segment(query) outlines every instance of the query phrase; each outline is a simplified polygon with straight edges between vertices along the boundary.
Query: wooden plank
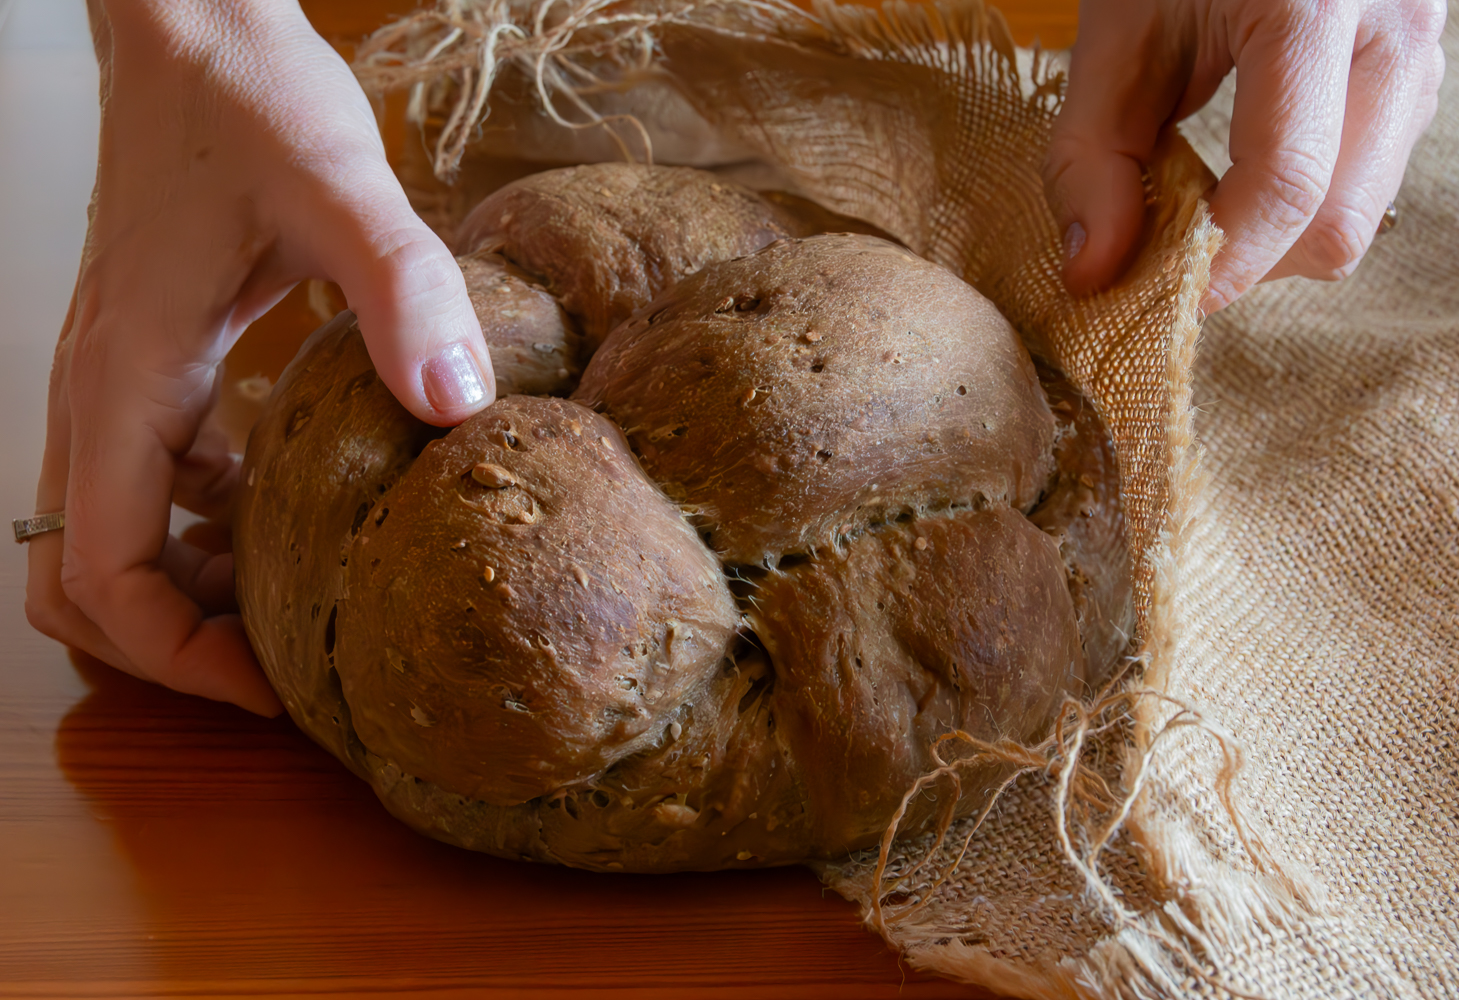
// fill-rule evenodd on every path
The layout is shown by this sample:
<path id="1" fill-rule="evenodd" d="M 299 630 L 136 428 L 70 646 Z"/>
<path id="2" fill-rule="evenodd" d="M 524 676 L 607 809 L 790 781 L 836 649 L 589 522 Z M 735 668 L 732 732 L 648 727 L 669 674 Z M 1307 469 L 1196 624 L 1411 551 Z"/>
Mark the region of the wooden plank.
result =
<path id="1" fill-rule="evenodd" d="M 167 692 L 75 655 L 72 668 L 91 689 L 46 733 L 16 734 L 16 718 L 6 718 L 5 773 L 24 776 L 24 791 L 0 799 L 0 846 L 7 870 L 0 893 L 0 995 L 272 995 L 369 992 L 400 994 L 468 989 L 495 995 L 636 995 L 940 997 L 966 994 L 949 983 L 905 974 L 894 957 L 859 926 L 853 910 L 802 869 L 670 876 L 609 876 L 509 862 L 458 850 L 415 835 L 387 815 L 366 787 L 284 720 L 262 720 L 230 707 Z"/>

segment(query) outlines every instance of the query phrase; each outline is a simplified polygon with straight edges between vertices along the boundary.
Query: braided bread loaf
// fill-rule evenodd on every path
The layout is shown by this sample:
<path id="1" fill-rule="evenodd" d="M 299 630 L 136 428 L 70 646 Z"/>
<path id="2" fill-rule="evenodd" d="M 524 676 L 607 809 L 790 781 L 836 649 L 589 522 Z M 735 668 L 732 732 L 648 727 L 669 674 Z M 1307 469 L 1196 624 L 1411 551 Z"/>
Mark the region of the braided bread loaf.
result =
<path id="1" fill-rule="evenodd" d="M 601 165 L 541 173 L 493 194 L 467 220 L 461 261 L 498 373 L 500 400 L 449 433 L 416 422 L 378 381 L 349 313 L 316 332 L 283 377 L 249 445 L 235 529 L 240 603 L 260 660 L 297 723 L 372 784 L 389 809 L 416 829 L 475 850 L 607 870 L 662 871 L 780 864 L 839 856 L 876 842 L 911 783 L 931 765 L 930 741 L 956 728 L 984 738 L 1040 739 L 1062 697 L 1082 694 L 1122 650 L 1131 612 L 1114 457 L 1097 415 L 1053 372 L 1036 369 L 1010 325 L 966 283 L 857 224 L 789 198 L 770 199 L 689 169 Z M 918 799 L 903 828 L 927 822 L 934 807 Z"/>

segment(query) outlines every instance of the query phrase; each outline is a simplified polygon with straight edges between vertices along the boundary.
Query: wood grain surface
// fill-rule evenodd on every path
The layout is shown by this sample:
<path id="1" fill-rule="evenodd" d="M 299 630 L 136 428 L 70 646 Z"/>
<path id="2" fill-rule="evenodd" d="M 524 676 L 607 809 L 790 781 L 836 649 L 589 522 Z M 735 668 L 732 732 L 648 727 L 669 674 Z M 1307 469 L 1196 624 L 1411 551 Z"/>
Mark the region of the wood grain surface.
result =
<path id="1" fill-rule="evenodd" d="M 271 721 L 134 680 L 33 633 L 23 618 L 24 548 L 0 542 L 0 996 L 383 996 L 811 998 L 927 998 L 977 995 L 955 984 L 910 973 L 859 921 L 855 910 L 802 869 L 656 877 L 607 876 L 500 861 L 447 847 L 414 834 L 387 815 L 367 788 L 284 719 Z M 294 347 L 316 322 L 301 289 L 252 329 L 229 360 L 232 372 L 276 375 Z M 304 6 L 324 35 L 345 46 L 411 4 L 406 0 L 306 0 Z M 1017 0 L 1004 7 L 1019 42 L 1072 43 L 1076 0 Z M 6 498 L 27 494 L 34 450 L 5 439 Z M 0 398 L 7 427 L 38 434 L 38 413 L 13 411 L 21 397 Z"/>

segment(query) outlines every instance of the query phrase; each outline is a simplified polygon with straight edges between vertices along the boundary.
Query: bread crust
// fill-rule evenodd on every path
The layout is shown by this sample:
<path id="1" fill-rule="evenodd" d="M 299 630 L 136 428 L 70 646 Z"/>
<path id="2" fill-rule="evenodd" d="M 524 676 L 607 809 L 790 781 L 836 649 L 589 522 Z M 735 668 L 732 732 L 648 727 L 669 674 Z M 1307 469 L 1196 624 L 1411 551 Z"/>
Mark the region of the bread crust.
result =
<path id="1" fill-rule="evenodd" d="M 497 397 L 517 394 L 567 396 L 576 388 L 584 356 L 582 335 L 560 304 L 532 277 L 498 254 L 482 251 L 457 258 L 493 364 Z"/>
<path id="2" fill-rule="evenodd" d="M 805 231 L 795 212 L 778 209 L 746 188 L 690 168 L 603 163 L 546 171 L 507 185 L 482 201 L 463 222 L 458 233 L 458 253 L 495 252 L 543 282 L 580 326 L 590 353 L 623 320 L 676 282 L 712 262 L 751 253 L 776 240 Z"/>
<path id="3" fill-rule="evenodd" d="M 1058 545 L 1014 508 L 996 506 L 877 526 L 836 550 L 768 574 L 758 583 L 750 619 L 777 668 L 775 694 L 779 731 L 800 766 L 817 777 L 807 784 L 811 842 L 828 855 L 864 847 L 880 836 L 907 789 L 934 765 L 929 750 L 935 738 L 957 730 L 987 741 L 1038 739 L 1064 695 L 1081 696 L 1087 668 Z M 932 816 L 931 803 L 914 802 L 907 822 L 915 829 Z"/>
<path id="4" fill-rule="evenodd" d="M 1012 328 L 986 299 L 946 270 L 874 236 L 840 234 L 781 241 L 749 256 L 708 266 L 661 297 L 614 332 L 589 365 L 574 398 L 607 414 L 624 427 L 646 470 L 694 515 L 726 563 L 773 565 L 782 555 L 826 548 L 839 536 L 907 513 L 992 503 L 1031 509 L 1051 474 L 1054 421 L 1030 360 Z"/>
<path id="5" fill-rule="evenodd" d="M 467 278 L 495 359 L 542 335 L 563 346 L 500 365 L 504 377 L 539 394 L 506 396 L 450 432 L 417 422 L 381 384 L 348 313 L 316 332 L 284 375 L 250 441 L 235 527 L 240 608 L 261 663 L 297 723 L 370 783 L 390 812 L 430 836 L 479 851 L 608 871 L 666 871 L 764 866 L 836 858 L 876 842 L 909 785 L 932 764 L 930 741 L 951 731 L 1036 741 L 1063 697 L 1085 695 L 1123 653 L 1131 606 L 1115 456 L 1098 416 L 1056 371 L 1036 368 L 1001 315 L 952 274 L 876 237 L 841 235 L 777 241 L 750 256 L 709 265 L 652 301 L 641 281 L 638 312 L 609 336 L 572 399 L 548 398 L 566 386 L 548 354 L 570 352 L 575 320 L 548 295 L 555 286 L 489 250 L 468 259 Z M 957 810 L 975 807 L 998 773 L 968 777 Z M 918 799 L 901 826 L 911 832 L 931 820 L 935 804 Z M 630 276 L 652 271 L 643 247 Z"/>
<path id="6" fill-rule="evenodd" d="M 397 485 L 370 511 L 352 542 L 338 627 L 337 665 L 357 733 L 366 746 L 388 748 L 390 758 L 413 774 L 494 805 L 514 805 L 591 777 L 656 740 L 684 702 L 697 700 L 737 630 L 739 615 L 719 567 L 675 508 L 641 471 L 616 425 L 568 400 L 512 395 L 483 411 L 426 447 Z"/>

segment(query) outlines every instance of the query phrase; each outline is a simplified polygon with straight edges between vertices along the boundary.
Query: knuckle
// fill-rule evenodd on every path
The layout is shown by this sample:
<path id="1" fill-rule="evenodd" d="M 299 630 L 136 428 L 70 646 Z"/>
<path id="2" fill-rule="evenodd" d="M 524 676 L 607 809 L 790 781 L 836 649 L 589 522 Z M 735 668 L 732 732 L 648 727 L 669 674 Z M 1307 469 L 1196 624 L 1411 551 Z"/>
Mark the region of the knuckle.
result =
<path id="1" fill-rule="evenodd" d="M 443 282 L 448 271 L 445 260 L 446 256 L 440 247 L 420 233 L 406 232 L 392 235 L 382 256 L 383 260 L 393 269 L 403 274 L 434 282 Z"/>
<path id="2" fill-rule="evenodd" d="M 1055 133 L 1051 139 L 1041 167 L 1041 173 L 1045 186 L 1054 187 L 1074 165 L 1081 144 L 1075 140 Z"/>
<path id="3" fill-rule="evenodd" d="M 1410 42 L 1424 48 L 1439 44 L 1448 14 L 1448 0 L 1407 0 L 1407 33 Z"/>
<path id="4" fill-rule="evenodd" d="M 84 614 L 95 619 L 97 611 L 105 606 L 111 594 L 111 580 L 95 559 L 70 540 L 60 568 L 59 581 L 61 593 Z"/>
<path id="5" fill-rule="evenodd" d="M 459 267 L 452 256 L 435 240 L 417 233 L 402 233 L 399 240 L 392 239 L 379 258 L 391 296 L 398 301 L 409 301 L 424 309 L 443 308 L 454 299 L 458 291 L 464 292 L 464 283 Z"/>
<path id="6" fill-rule="evenodd" d="M 50 638 L 60 641 L 65 641 L 67 637 L 65 633 L 65 617 L 61 605 L 53 597 L 28 594 L 24 604 L 25 615 L 30 625 L 36 630 Z"/>
<path id="7" fill-rule="evenodd" d="M 68 560 L 62 571 L 60 581 L 62 594 L 85 613 L 87 609 L 94 609 L 102 598 L 102 590 L 93 574 L 81 571 L 70 565 Z"/>
<path id="8" fill-rule="evenodd" d="M 1342 16 L 1342 5 L 1334 0 L 1287 0 L 1270 5 L 1264 13 L 1268 23 L 1283 33 L 1315 29 L 1325 23 L 1334 21 Z"/>
<path id="9" fill-rule="evenodd" d="M 1290 149 L 1273 156 L 1271 177 L 1268 189 L 1271 201 L 1267 210 L 1277 221 L 1294 223 L 1314 216 L 1325 199 L 1331 175 L 1331 166 L 1317 156 L 1301 150 Z"/>
<path id="10" fill-rule="evenodd" d="M 79 324 L 68 346 L 67 369 L 68 381 L 75 387 L 93 390 L 106 371 L 110 345 L 93 323 Z"/>
<path id="11" fill-rule="evenodd" d="M 1071 172 L 1075 171 L 1078 163 L 1081 144 L 1074 140 L 1056 136 L 1050 144 L 1041 167 L 1041 178 L 1047 201 L 1057 211 L 1066 206 L 1069 199 L 1069 182 Z"/>
<path id="12" fill-rule="evenodd" d="M 1366 251 L 1368 244 L 1363 222 L 1354 213 L 1342 212 L 1329 217 L 1319 216 L 1302 236 L 1303 250 L 1314 269 L 1320 273 L 1312 276 L 1338 279 L 1351 274 Z"/>
<path id="13" fill-rule="evenodd" d="M 1446 57 L 1442 46 L 1434 45 L 1431 50 L 1430 61 L 1425 74 L 1424 89 L 1426 98 L 1436 104 L 1438 95 L 1446 73 Z"/>

